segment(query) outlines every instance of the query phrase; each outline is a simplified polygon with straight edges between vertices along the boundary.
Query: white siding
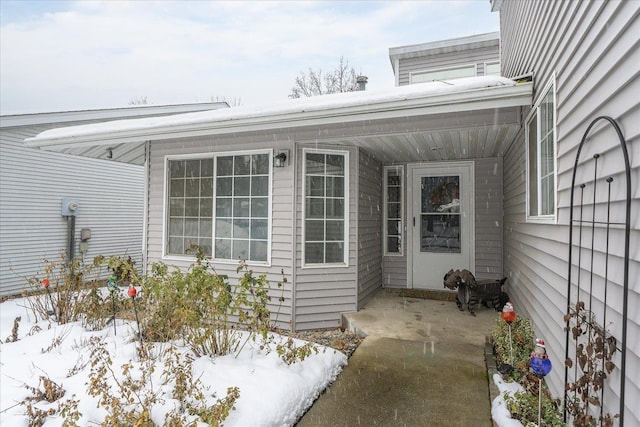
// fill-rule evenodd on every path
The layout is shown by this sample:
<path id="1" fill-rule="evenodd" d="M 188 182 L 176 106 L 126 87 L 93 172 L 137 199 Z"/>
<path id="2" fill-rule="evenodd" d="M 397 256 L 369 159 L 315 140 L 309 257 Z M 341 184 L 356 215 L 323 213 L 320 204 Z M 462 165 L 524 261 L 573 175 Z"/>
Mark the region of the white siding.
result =
<path id="1" fill-rule="evenodd" d="M 474 162 L 475 226 L 475 276 L 479 279 L 498 279 L 503 277 L 502 252 L 502 227 L 503 223 L 502 188 L 502 158 L 492 158 L 490 159 L 479 159 Z"/>
<path id="2" fill-rule="evenodd" d="M 358 286 L 358 309 L 363 307 L 376 290 L 381 287 L 382 233 L 382 220 L 383 216 L 382 187 L 383 178 L 382 173 L 383 169 L 380 163 L 363 150 L 359 150 L 358 193 Z"/>
<path id="3" fill-rule="evenodd" d="M 412 73 L 449 68 L 458 66 L 475 65 L 477 69 L 475 75 L 485 75 L 484 63 L 499 61 L 500 57 L 499 46 L 496 44 L 495 46 L 485 47 L 454 52 L 441 53 L 436 55 L 422 56 L 411 58 L 399 59 L 399 86 L 411 84 L 410 75 Z"/>
<path id="4" fill-rule="evenodd" d="M 640 318 L 640 311 L 633 309 L 640 304 L 640 244 L 640 192 L 637 185 L 640 180 L 640 91 L 639 67 L 640 61 L 640 1 L 578 2 L 545 1 L 535 2 L 505 1 L 501 7 L 502 74 L 511 77 L 533 71 L 537 97 L 547 81 L 556 75 L 556 90 L 558 185 L 558 225 L 527 223 L 525 219 L 525 158 L 524 135 L 520 134 L 504 159 L 505 246 L 504 250 L 505 270 L 509 277 L 509 292 L 516 304 L 516 309 L 531 317 L 538 334 L 544 338 L 555 369 L 546 378 L 554 395 L 562 398 L 564 375 L 563 365 L 565 340 L 563 317 L 566 307 L 570 190 L 572 171 L 578 145 L 589 123 L 598 116 L 607 115 L 618 121 L 625 136 L 632 165 L 632 218 L 628 339 L 625 425 L 640 426 L 640 413 L 633 405 L 640 400 Z M 617 140 L 611 132 L 600 129 L 593 133 L 581 157 L 583 163 L 588 163 L 595 152 L 602 154 L 600 176 L 612 176 L 616 182 L 623 182 L 623 164 L 616 148 Z M 612 229 L 609 265 L 611 301 L 619 308 L 608 328 L 615 333 L 621 329 L 619 312 L 620 308 L 623 232 Z M 618 413 L 617 389 L 605 391 L 606 411 Z M 620 219 L 624 187 L 614 193 L 613 215 Z M 602 294 L 600 269 L 596 267 L 594 299 L 599 300 Z M 598 261 L 603 259 L 603 245 L 597 242 L 594 258 Z M 604 209 L 599 200 L 596 209 Z M 583 174 L 577 183 L 586 181 Z"/>
<path id="5" fill-rule="evenodd" d="M 350 147 L 324 146 L 316 144 L 306 146 L 315 149 L 340 150 L 349 152 L 349 218 L 348 267 L 308 267 L 302 268 L 302 204 L 303 190 L 302 186 L 304 182 L 301 164 L 304 145 L 300 144 L 296 152 L 299 159 L 296 175 L 297 188 L 296 219 L 296 234 L 295 321 L 295 325 L 298 330 L 321 328 L 328 328 L 341 326 L 341 315 L 345 312 L 352 312 L 357 310 L 357 282 L 358 264 L 357 249 L 358 187 L 357 189 L 358 153 L 356 148 Z"/>
<path id="6" fill-rule="evenodd" d="M 0 295 L 13 295 L 21 293 L 25 289 L 26 277 L 32 277 L 42 272 L 42 259 L 59 260 L 66 247 L 67 224 L 61 213 L 61 202 L 63 198 L 77 199 L 80 205 L 75 228 L 76 256 L 80 256 L 78 245 L 81 228 L 90 228 L 92 233 L 85 260 L 90 263 L 96 255 L 130 255 L 140 267 L 141 259 L 143 205 L 143 167 L 84 158 L 26 148 L 20 143 L 9 141 L 19 139 L 10 129 L 3 129 L 0 149 Z M 20 137 L 31 132 L 21 128 Z"/>
<path id="7" fill-rule="evenodd" d="M 475 249 L 475 276 L 480 279 L 498 279 L 504 276 L 502 261 L 503 243 L 502 237 L 503 223 L 502 158 L 485 158 L 474 160 Z M 407 270 L 407 256 L 382 256 L 382 282 L 384 287 L 397 288 L 404 288 L 408 287 Z M 406 229 L 406 225 L 403 246 L 406 255 Z M 407 220 L 406 214 L 408 201 L 405 200 L 405 225 Z M 406 200 L 406 182 L 403 196 Z"/>
<path id="8" fill-rule="evenodd" d="M 218 137 L 207 137 L 151 142 L 150 149 L 149 209 L 147 221 L 147 254 L 149 263 L 161 261 L 167 264 L 186 269 L 195 259 L 191 258 L 163 257 L 163 227 L 164 203 L 165 156 L 220 152 L 238 152 L 242 150 L 250 150 L 271 148 L 276 149 L 289 149 L 293 154 L 293 145 L 282 135 L 249 134 L 242 136 Z M 285 277 L 287 282 L 283 289 L 274 290 L 273 297 L 272 313 L 278 313 L 277 320 L 281 327 L 289 328 L 291 319 L 291 299 L 294 282 L 293 278 L 292 229 L 293 178 L 295 157 L 289 159 L 287 167 L 275 168 L 272 183 L 272 247 L 271 266 L 249 265 L 256 275 L 265 273 L 273 288 Z M 233 285 L 238 277 L 237 270 L 238 262 L 215 262 L 216 273 L 228 275 Z M 277 299 L 282 295 L 285 301 L 280 304 Z"/>

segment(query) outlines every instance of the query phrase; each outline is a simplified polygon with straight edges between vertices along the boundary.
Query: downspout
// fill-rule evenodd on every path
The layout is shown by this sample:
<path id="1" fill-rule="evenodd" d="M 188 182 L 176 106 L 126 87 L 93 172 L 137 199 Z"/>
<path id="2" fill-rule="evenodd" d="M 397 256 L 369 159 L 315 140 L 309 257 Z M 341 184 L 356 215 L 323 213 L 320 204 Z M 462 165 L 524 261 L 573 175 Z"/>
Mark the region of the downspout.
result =
<path id="1" fill-rule="evenodd" d="M 297 210 L 298 195 L 297 176 L 297 160 L 298 144 L 294 140 L 290 163 L 292 166 L 293 180 L 293 203 L 291 204 L 292 214 L 292 245 L 291 249 L 292 257 L 292 262 L 291 269 L 292 273 L 291 284 L 291 319 L 290 323 L 292 332 L 296 330 L 296 304 L 297 262 L 297 223 L 298 219 L 296 214 Z"/>
<path id="2" fill-rule="evenodd" d="M 67 198 L 63 198 L 61 202 L 61 214 L 65 219 L 67 223 L 66 253 L 67 257 L 66 263 L 68 267 L 71 266 L 75 256 L 75 217 L 77 216 L 79 207 L 79 201 L 74 199 Z"/>
<path id="3" fill-rule="evenodd" d="M 150 145 L 149 141 L 145 141 L 144 178 L 144 189 L 143 196 L 144 200 L 143 213 L 143 227 L 141 247 L 142 253 L 141 252 L 142 262 L 142 274 L 145 275 L 148 273 L 147 266 L 147 261 L 148 257 L 147 250 L 148 220 L 149 193 L 150 177 Z"/>
<path id="4" fill-rule="evenodd" d="M 75 257 L 75 216 L 66 216 L 67 226 L 67 266 L 71 266 L 73 261 Z"/>

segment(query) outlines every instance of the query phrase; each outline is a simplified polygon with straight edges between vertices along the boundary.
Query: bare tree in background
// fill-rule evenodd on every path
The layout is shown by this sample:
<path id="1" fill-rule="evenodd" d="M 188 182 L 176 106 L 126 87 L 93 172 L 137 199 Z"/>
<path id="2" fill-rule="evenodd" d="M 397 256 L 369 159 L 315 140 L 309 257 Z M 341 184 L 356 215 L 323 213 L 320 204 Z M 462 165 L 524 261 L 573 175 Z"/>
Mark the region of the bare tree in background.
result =
<path id="1" fill-rule="evenodd" d="M 139 97 L 131 98 L 128 104 L 131 105 L 147 105 L 148 103 L 147 97 L 145 96 L 141 96 Z"/>
<path id="2" fill-rule="evenodd" d="M 212 96 L 211 97 L 211 102 L 225 102 L 231 107 L 237 107 L 241 105 L 241 98 L 233 98 L 232 100 L 228 100 L 226 97 Z"/>
<path id="3" fill-rule="evenodd" d="M 310 68 L 307 73 L 302 72 L 296 77 L 294 86 L 291 91 L 290 98 L 295 98 L 308 97 L 325 94 L 349 92 L 357 90 L 357 75 L 355 69 L 349 66 L 349 62 L 343 57 L 341 57 L 337 66 L 331 73 L 325 73 L 320 69 L 315 71 Z"/>

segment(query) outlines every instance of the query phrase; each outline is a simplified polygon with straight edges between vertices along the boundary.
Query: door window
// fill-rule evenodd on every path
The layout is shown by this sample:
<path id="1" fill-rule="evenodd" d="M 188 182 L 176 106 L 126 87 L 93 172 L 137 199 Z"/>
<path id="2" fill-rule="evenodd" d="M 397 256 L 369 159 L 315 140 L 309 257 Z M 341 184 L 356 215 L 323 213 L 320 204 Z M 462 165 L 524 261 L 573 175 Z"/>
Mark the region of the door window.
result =
<path id="1" fill-rule="evenodd" d="M 461 253 L 460 235 L 461 231 L 460 212 L 460 176 L 426 176 L 421 178 L 421 202 L 420 225 L 420 252 Z"/>

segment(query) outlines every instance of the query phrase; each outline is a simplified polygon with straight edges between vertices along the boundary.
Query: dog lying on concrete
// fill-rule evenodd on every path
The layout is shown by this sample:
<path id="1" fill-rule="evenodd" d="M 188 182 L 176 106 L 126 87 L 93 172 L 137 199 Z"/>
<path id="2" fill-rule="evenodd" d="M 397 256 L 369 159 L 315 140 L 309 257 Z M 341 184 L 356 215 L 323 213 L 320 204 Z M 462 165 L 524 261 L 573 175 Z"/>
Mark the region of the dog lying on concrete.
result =
<path id="1" fill-rule="evenodd" d="M 485 280 L 476 280 L 472 273 L 466 269 L 460 270 L 455 270 L 451 269 L 444 277 L 444 287 L 453 290 L 457 290 L 456 303 L 459 309 L 463 312 L 463 304 L 467 304 L 470 313 L 475 316 L 476 307 L 479 302 L 488 307 L 488 302 L 491 301 L 493 308 L 497 311 L 501 311 L 504 305 L 509 301 L 509 297 L 502 289 L 503 284 L 507 281 L 506 277 L 496 280 L 489 279 Z"/>

